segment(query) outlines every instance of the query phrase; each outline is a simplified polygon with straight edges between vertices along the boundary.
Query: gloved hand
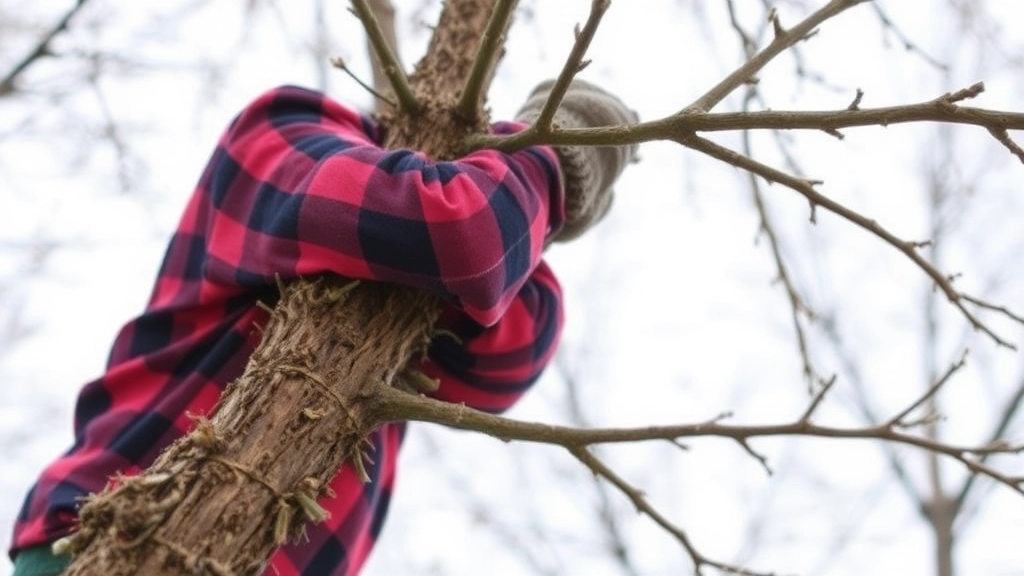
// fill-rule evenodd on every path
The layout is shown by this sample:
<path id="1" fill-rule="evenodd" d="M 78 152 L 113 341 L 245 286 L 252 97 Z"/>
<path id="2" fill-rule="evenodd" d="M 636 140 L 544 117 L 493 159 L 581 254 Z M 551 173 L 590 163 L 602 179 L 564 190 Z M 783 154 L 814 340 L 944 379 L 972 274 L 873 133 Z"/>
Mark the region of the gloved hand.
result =
<path id="1" fill-rule="evenodd" d="M 567 241 L 576 238 L 603 218 L 609 210 L 613 196 L 612 186 L 628 162 L 635 158 L 637 145 L 624 146 L 556 146 L 555 151 L 559 158 L 565 180 L 565 204 L 566 220 L 564 226 L 554 237 L 553 241 Z M 554 117 L 553 124 L 560 128 L 587 128 L 638 122 L 637 114 L 625 106 L 618 98 L 597 86 L 583 80 L 573 79 Z M 536 86 L 516 116 L 517 121 L 532 123 L 539 115 L 554 83 L 552 79 Z"/>

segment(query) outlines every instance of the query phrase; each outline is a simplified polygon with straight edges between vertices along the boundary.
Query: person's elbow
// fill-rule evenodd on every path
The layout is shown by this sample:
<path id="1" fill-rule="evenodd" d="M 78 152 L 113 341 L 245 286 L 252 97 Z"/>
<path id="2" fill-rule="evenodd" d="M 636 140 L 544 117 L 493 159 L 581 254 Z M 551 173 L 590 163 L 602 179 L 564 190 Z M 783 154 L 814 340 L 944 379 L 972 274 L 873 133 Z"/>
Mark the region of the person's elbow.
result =
<path id="1" fill-rule="evenodd" d="M 499 319 L 540 259 L 546 230 L 546 208 L 538 207 L 538 199 L 518 181 L 506 182 L 496 181 L 483 193 L 481 183 L 470 174 L 463 174 L 461 183 L 452 180 L 447 187 L 444 205 L 451 208 L 429 224 L 440 279 L 450 299 L 478 322 L 486 326 L 492 325 Z M 459 186 L 466 186 L 466 190 L 458 191 Z"/>
<path id="2" fill-rule="evenodd" d="M 532 245 L 532 239 L 527 229 L 512 231 L 506 226 L 494 233 L 467 236 L 460 242 L 454 243 L 454 250 L 447 250 L 438 258 L 442 274 L 444 288 L 453 302 L 481 325 L 491 326 L 500 319 L 525 282 L 539 257 L 539 249 Z"/>

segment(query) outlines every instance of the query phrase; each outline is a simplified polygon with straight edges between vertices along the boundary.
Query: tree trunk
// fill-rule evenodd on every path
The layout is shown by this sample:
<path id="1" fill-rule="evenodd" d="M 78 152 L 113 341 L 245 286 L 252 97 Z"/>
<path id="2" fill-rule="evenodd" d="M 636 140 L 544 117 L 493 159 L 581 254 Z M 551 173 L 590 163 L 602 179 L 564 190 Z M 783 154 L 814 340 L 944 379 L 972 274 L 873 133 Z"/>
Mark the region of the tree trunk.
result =
<path id="1" fill-rule="evenodd" d="M 339 278 L 323 278 L 285 286 L 260 343 L 240 378 L 228 386 L 211 420 L 199 419 L 195 430 L 172 445 L 139 477 L 121 479 L 117 488 L 91 498 L 81 511 L 79 531 L 66 544 L 76 555 L 66 575 L 259 574 L 277 547 L 301 532 L 306 520 L 323 520 L 316 500 L 345 461 L 361 468 L 361 449 L 368 434 L 389 419 L 378 403 L 367 402 L 379 387 L 391 385 L 410 360 L 425 352 L 439 308 L 435 297 L 409 289 L 376 283 L 347 283 Z M 465 135 L 487 128 L 482 101 L 475 119 L 467 119 L 452 112 L 497 0 L 447 0 L 426 56 L 417 66 L 410 85 L 424 107 L 415 114 L 398 111 L 383 120 L 390 130 L 387 146 L 419 149 L 436 158 L 451 157 Z"/>
<path id="2" fill-rule="evenodd" d="M 956 518 L 956 502 L 941 492 L 938 492 L 922 506 L 922 512 L 933 531 L 935 547 L 936 576 L 955 576 L 954 556 L 953 552 L 955 547 L 954 536 L 954 525 Z"/>

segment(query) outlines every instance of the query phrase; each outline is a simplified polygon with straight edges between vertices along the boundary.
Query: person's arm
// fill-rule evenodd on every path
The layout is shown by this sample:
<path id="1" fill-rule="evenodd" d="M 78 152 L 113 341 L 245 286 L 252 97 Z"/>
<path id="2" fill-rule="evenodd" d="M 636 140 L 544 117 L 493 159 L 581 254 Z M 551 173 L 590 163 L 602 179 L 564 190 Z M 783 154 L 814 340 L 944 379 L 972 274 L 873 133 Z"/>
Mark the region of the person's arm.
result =
<path id="1" fill-rule="evenodd" d="M 561 332 L 563 320 L 561 288 L 549 267 L 542 260 L 498 323 L 489 327 L 481 326 L 454 308 L 448 307 L 437 324 L 443 329 L 432 341 L 427 360 L 421 367 L 425 374 L 440 381 L 440 388 L 431 396 L 444 401 L 465 404 L 473 408 L 495 413 L 507 410 L 534 384 L 555 353 Z"/>
<path id="2" fill-rule="evenodd" d="M 484 326 L 497 323 L 537 265 L 549 233 L 561 225 L 562 188 L 559 160 L 549 147 L 533 147 L 511 154 L 483 150 L 450 162 L 434 161 L 413 150 L 384 150 L 372 139 L 376 128 L 364 117 L 316 92 L 286 86 L 266 93 L 245 109 L 226 132 L 208 166 L 180 229 L 207 236 L 202 273 L 217 285 L 245 290 L 292 278 L 332 273 L 352 278 L 393 282 L 434 292 Z M 510 123 L 498 129 L 516 129 Z"/>

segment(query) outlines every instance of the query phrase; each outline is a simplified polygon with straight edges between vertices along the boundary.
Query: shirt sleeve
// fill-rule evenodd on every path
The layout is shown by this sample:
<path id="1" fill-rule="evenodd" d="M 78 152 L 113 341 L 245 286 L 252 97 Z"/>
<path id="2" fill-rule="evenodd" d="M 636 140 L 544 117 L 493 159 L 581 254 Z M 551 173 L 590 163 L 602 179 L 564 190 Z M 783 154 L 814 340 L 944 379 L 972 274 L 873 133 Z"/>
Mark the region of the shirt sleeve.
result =
<path id="1" fill-rule="evenodd" d="M 443 330 L 432 340 L 427 359 L 420 368 L 427 375 L 440 381 L 440 387 L 433 395 L 436 399 L 456 403 L 463 403 L 475 409 L 496 413 L 506 411 L 534 384 L 555 353 L 563 324 L 561 290 L 556 278 L 546 263 L 541 261 L 502 318 L 490 327 L 481 326 L 452 307 L 444 309 L 438 324 Z"/>
<path id="2" fill-rule="evenodd" d="M 217 284 L 242 291 L 296 277 L 330 272 L 351 278 L 392 282 L 427 290 L 438 295 L 482 326 L 494 326 L 515 301 L 541 260 L 544 242 L 562 224 L 562 184 L 557 158 L 549 147 L 533 147 L 509 154 L 486 149 L 453 161 L 433 161 L 415 150 L 385 150 L 377 143 L 378 129 L 370 120 L 318 93 L 294 87 L 272 89 L 247 107 L 234 121 L 221 140 L 201 180 L 199 196 L 188 209 L 183 227 L 204 228 L 208 252 L 202 274 Z M 497 124 L 496 132 L 516 131 L 518 124 Z"/>

